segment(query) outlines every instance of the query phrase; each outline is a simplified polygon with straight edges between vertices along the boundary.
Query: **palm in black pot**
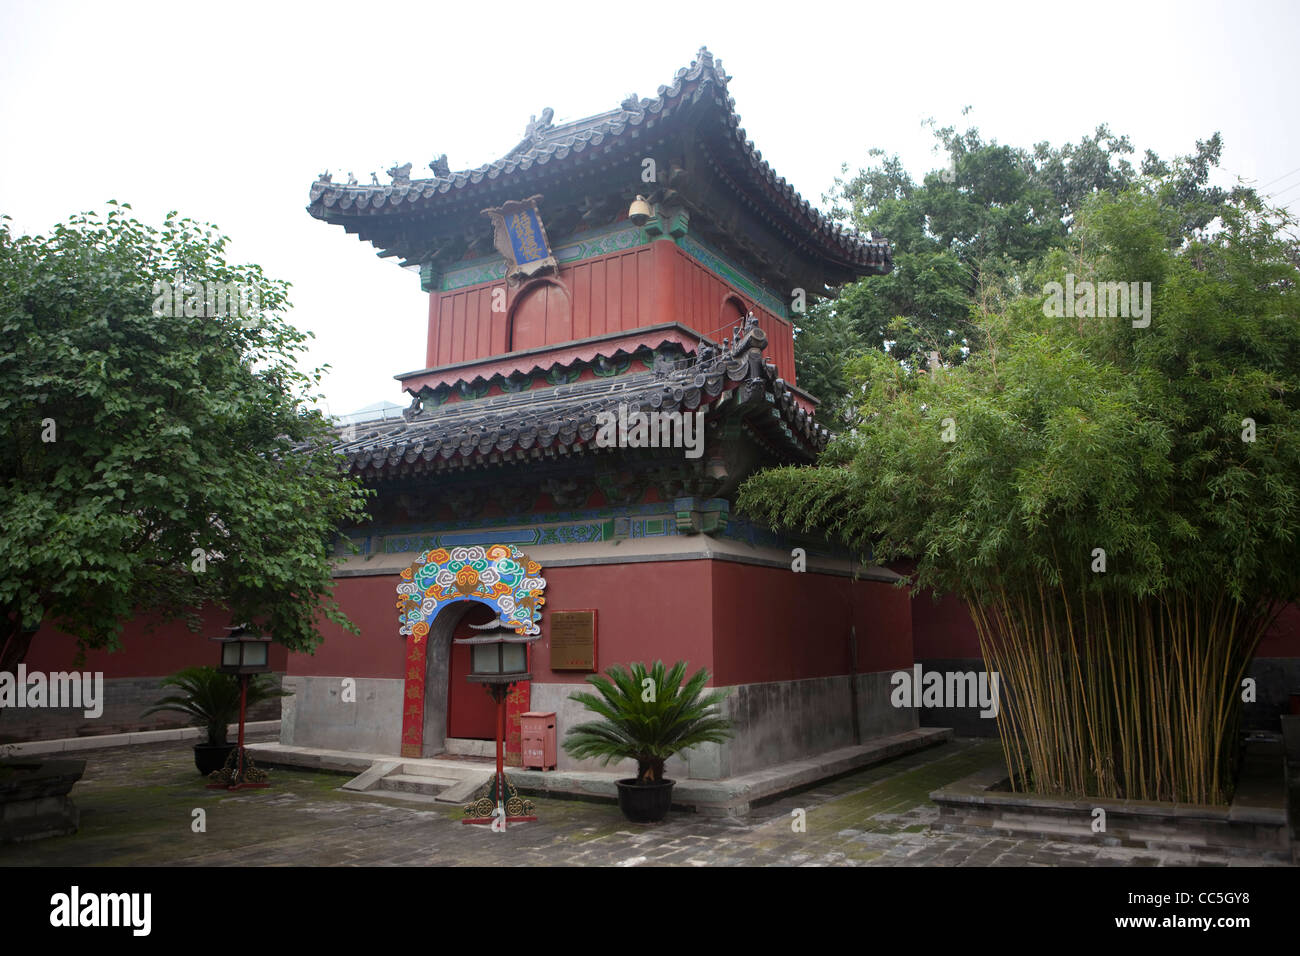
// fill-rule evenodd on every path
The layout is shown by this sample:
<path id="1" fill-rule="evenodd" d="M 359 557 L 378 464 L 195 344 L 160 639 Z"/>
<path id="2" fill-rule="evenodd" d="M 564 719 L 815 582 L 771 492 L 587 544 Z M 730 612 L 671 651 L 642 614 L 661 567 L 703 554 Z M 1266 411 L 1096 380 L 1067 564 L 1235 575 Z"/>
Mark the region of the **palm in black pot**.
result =
<path id="1" fill-rule="evenodd" d="M 724 689 L 703 693 L 711 675 L 703 668 L 683 684 L 688 664 L 680 660 L 668 671 L 660 660 L 648 670 L 642 663 L 632 663 L 629 671 L 615 665 L 602 674 L 586 678 L 602 695 L 580 692 L 569 696 L 603 719 L 577 725 L 567 732 L 563 747 L 573 758 L 598 758 L 604 766 L 615 760 L 634 759 L 638 767 L 637 778 L 618 781 L 620 805 L 626 817 L 635 822 L 653 822 L 663 819 L 670 806 L 673 781 L 664 779 L 665 760 L 677 753 L 704 743 L 723 743 L 732 736 L 731 723 L 714 709 L 728 695 Z"/>
<path id="2" fill-rule="evenodd" d="M 238 676 L 223 673 L 212 666 L 185 668 L 163 679 L 161 685 L 177 687 L 181 693 L 165 697 L 145 712 L 144 716 L 163 711 L 179 712 L 192 716 L 194 725 L 205 728 L 207 733 L 206 743 L 195 744 L 195 761 L 200 773 L 206 775 L 223 767 L 230 752 L 235 745 L 227 742 L 227 726 L 239 719 L 240 685 Z M 246 706 L 250 708 L 263 701 L 292 694 L 277 686 L 269 675 L 251 675 L 248 684 Z"/>

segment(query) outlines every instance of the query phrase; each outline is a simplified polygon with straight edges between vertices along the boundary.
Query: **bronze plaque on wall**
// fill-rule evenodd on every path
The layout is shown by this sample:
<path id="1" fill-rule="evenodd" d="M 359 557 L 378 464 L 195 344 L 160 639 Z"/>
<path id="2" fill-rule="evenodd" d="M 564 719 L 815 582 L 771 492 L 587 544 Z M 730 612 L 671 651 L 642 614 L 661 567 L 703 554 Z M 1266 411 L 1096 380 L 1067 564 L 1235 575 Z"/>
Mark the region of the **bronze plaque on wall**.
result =
<path id="1" fill-rule="evenodd" d="M 550 627 L 550 665 L 552 670 L 573 670 L 596 671 L 596 609 L 585 610 L 551 611 L 548 615 Z"/>

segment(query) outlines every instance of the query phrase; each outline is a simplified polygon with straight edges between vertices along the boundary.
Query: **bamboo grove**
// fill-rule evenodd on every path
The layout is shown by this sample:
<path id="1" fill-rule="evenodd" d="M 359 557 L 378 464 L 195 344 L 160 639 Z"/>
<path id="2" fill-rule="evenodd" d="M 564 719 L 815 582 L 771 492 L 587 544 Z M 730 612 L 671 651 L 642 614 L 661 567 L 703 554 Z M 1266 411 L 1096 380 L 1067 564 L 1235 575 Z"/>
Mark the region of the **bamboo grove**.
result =
<path id="1" fill-rule="evenodd" d="M 741 487 L 739 509 L 775 527 L 819 530 L 850 545 L 864 559 L 901 568 L 915 591 L 959 594 L 971 609 L 987 668 L 1000 674 L 1004 692 L 998 727 L 1013 785 L 1040 793 L 1221 804 L 1230 799 L 1243 702 L 1242 683 L 1261 638 L 1278 609 L 1300 597 L 1300 303 L 1297 293 L 1297 252 L 1285 216 L 1247 196 L 1225 203 L 1217 230 L 1182 236 L 1156 182 L 1118 194 L 1094 196 L 1081 211 L 1069 244 L 1032 263 L 972 311 L 977 331 L 965 362 L 920 369 L 878 349 L 852 358 L 845 369 L 856 395 L 857 414 L 815 467 L 768 469 Z M 1069 275 L 1088 281 L 1151 282 L 1151 322 L 1145 327 L 1125 316 L 1053 316 L 1043 290 Z"/>

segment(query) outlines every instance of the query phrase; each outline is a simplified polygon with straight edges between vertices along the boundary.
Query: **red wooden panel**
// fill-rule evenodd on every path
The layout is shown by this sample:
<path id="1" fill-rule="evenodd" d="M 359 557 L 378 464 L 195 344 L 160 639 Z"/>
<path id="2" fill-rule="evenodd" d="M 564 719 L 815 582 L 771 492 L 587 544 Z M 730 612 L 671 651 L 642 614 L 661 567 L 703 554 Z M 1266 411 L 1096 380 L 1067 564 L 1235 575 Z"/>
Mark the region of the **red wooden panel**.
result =
<path id="1" fill-rule="evenodd" d="M 691 327 L 706 334 L 711 333 L 713 325 L 712 321 L 705 320 L 701 308 L 701 301 L 707 294 L 705 283 L 706 276 L 701 268 L 692 263 L 690 294 L 687 313 Z"/>
<path id="2" fill-rule="evenodd" d="M 479 320 L 479 327 L 477 351 L 478 357 L 484 358 L 494 354 L 492 339 L 493 314 L 492 309 L 492 290 L 489 286 L 480 292 Z"/>
<path id="3" fill-rule="evenodd" d="M 590 320 L 592 336 L 601 335 L 610 330 L 606 314 L 606 260 L 596 260 L 591 263 L 591 307 Z"/>
<path id="4" fill-rule="evenodd" d="M 605 327 L 608 332 L 621 331 L 624 327 L 621 313 L 622 271 L 621 257 L 615 257 L 605 261 L 606 274 Z"/>
<path id="5" fill-rule="evenodd" d="M 789 370 L 789 380 L 793 383 L 797 382 L 795 359 L 793 341 L 793 330 L 790 324 L 783 322 L 783 340 L 785 344 L 785 348 L 787 367 Z"/>
<path id="6" fill-rule="evenodd" d="M 736 297 L 729 295 L 718 312 L 719 317 L 718 322 L 725 332 L 729 333 L 730 329 L 741 322 L 747 313 L 742 304 Z M 760 319 L 760 329 L 764 325 Z"/>
<path id="7" fill-rule="evenodd" d="M 550 345 L 645 327 L 665 321 L 675 321 L 716 340 L 728 334 L 736 323 L 729 315 L 720 315 L 721 303 L 733 293 L 749 306 L 747 297 L 667 240 L 648 246 L 596 258 L 561 268 L 558 279 L 563 285 L 536 283 L 534 292 L 527 287 L 512 301 L 509 313 L 492 312 L 492 291 L 506 287 L 499 282 L 434 297 L 431 301 L 429 366 L 480 360 L 522 348 Z M 753 309 L 771 343 L 767 355 L 789 381 L 794 381 L 791 326 L 763 310 Z M 523 301 L 537 295 L 537 302 Z"/>
<path id="8" fill-rule="evenodd" d="M 450 363 L 452 335 L 452 308 L 451 304 L 452 296 L 443 294 L 439 299 L 439 339 L 436 366 Z"/>
<path id="9" fill-rule="evenodd" d="M 465 300 L 467 296 L 463 293 L 459 293 L 452 299 L 452 324 L 453 328 L 452 343 L 450 358 L 450 362 L 458 362 L 464 360 L 465 316 Z"/>
<path id="10" fill-rule="evenodd" d="M 543 286 L 542 292 L 545 296 L 546 318 L 546 344 L 553 344 L 571 341 L 573 337 L 572 324 L 568 298 L 563 289 L 550 283 Z"/>
<path id="11" fill-rule="evenodd" d="M 639 300 L 637 293 L 637 253 L 634 251 L 620 258 L 620 266 L 622 273 L 621 306 L 622 328 L 628 330 L 639 327 L 643 324 L 641 316 L 638 312 Z"/>
<path id="12" fill-rule="evenodd" d="M 544 283 L 524 290 L 516 301 L 513 309 L 510 350 L 515 351 L 542 346 L 546 343 L 546 307 L 548 286 Z"/>
<path id="13" fill-rule="evenodd" d="M 484 298 L 482 290 L 474 290 L 466 292 L 465 359 L 469 360 L 479 357 L 478 344 L 478 321 L 480 304 Z"/>
<path id="14" fill-rule="evenodd" d="M 686 303 L 688 298 L 687 283 L 689 279 L 689 273 L 683 254 L 674 247 L 672 268 L 673 274 L 673 316 L 675 321 L 681 322 L 689 327 L 691 324 L 686 315 Z"/>
<path id="15" fill-rule="evenodd" d="M 490 355 L 502 354 L 510 350 L 508 340 L 508 312 L 504 309 L 490 312 L 491 337 L 490 342 Z M 504 303 L 506 288 L 504 283 L 497 283 L 490 287 L 487 294 L 490 311 L 493 297 Z M 500 294 L 496 295 L 499 288 Z"/>
<path id="16" fill-rule="evenodd" d="M 653 313 L 653 299 L 652 292 L 654 277 L 653 249 L 648 248 L 637 251 L 635 258 L 637 290 L 637 327 L 644 327 L 657 324 L 658 320 Z"/>
<path id="17" fill-rule="evenodd" d="M 573 297 L 572 308 L 573 331 L 575 339 L 582 339 L 590 336 L 591 315 L 590 306 L 591 282 L 591 265 L 583 262 L 573 268 L 570 278 L 570 289 Z"/>
<path id="18" fill-rule="evenodd" d="M 432 368 L 438 364 L 438 295 L 434 293 L 429 293 L 429 337 L 425 339 L 426 344 L 425 349 L 424 362 L 425 368 Z"/>

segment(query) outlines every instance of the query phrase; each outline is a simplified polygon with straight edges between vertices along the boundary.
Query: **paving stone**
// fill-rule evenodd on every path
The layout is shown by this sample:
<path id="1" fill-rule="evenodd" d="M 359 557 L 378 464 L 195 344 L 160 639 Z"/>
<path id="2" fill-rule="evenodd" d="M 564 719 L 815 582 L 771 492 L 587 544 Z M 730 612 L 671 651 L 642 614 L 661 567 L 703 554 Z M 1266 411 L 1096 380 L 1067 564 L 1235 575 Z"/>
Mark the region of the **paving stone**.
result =
<path id="1" fill-rule="evenodd" d="M 996 740 L 956 740 L 938 747 L 900 757 L 760 807 L 747 820 L 727 820 L 674 810 L 662 825 L 630 825 L 614 804 L 533 796 L 539 821 L 511 826 L 504 834 L 460 823 L 460 807 L 408 800 L 386 791 L 347 792 L 341 788 L 350 775 L 283 768 L 271 770 L 272 789 L 231 794 L 206 790 L 194 766 L 188 741 L 171 741 L 88 753 L 86 773 L 71 793 L 83 816 L 78 835 L 0 848 L 0 865 L 163 865 L 196 866 L 398 865 L 779 866 L 1154 866 L 1219 866 L 1270 863 L 1246 857 L 1031 840 L 1012 836 L 950 832 L 941 828 L 929 792 L 1000 760 Z M 195 807 L 207 810 L 207 832 L 195 835 L 189 826 Z M 790 809 L 806 810 L 807 832 L 792 832 Z"/>

